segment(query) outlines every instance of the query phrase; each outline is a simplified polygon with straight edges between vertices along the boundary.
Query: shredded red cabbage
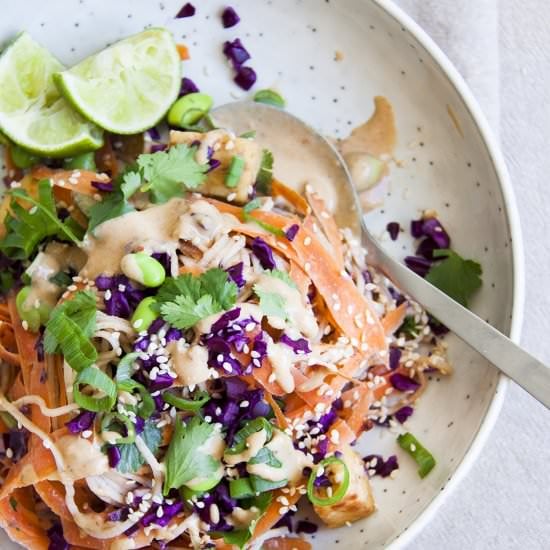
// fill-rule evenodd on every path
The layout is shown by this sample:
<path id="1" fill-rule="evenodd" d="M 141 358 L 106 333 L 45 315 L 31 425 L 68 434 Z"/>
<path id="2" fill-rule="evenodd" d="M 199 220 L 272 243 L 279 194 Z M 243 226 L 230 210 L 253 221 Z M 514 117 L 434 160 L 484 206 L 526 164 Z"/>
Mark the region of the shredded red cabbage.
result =
<path id="1" fill-rule="evenodd" d="M 399 365 L 402 353 L 400 348 L 396 347 L 390 347 L 389 352 L 389 367 L 391 370 L 395 370 Z"/>
<path id="2" fill-rule="evenodd" d="M 373 454 L 365 457 L 364 456 L 365 468 L 368 472 L 374 470 L 374 475 L 378 475 L 385 478 L 389 476 L 395 470 L 399 468 L 397 456 L 393 455 L 389 456 L 387 460 L 384 460 L 382 456 Z M 376 459 L 375 463 L 373 465 L 372 462 Z"/>
<path id="3" fill-rule="evenodd" d="M 411 223 L 411 228 L 410 226 L 411 233 L 414 238 L 420 238 L 424 236 L 423 229 L 423 220 L 421 219 L 419 220 L 412 220 Z"/>
<path id="4" fill-rule="evenodd" d="M 398 422 L 402 424 L 413 414 L 414 410 L 412 406 L 406 406 L 402 407 L 398 410 L 393 415 Z"/>
<path id="5" fill-rule="evenodd" d="M 238 504 L 237 500 L 230 498 L 227 482 L 224 480 L 213 489 L 200 498 L 194 505 L 195 512 L 198 514 L 201 520 L 209 525 L 211 530 L 223 532 L 231 531 L 234 528 L 226 522 L 225 517 L 229 516 Z M 210 514 L 210 505 L 216 504 L 220 513 L 218 523 L 213 523 Z M 201 501 L 200 507 L 196 504 Z"/>
<path id="6" fill-rule="evenodd" d="M 195 7 L 190 3 L 185 3 L 176 15 L 175 18 L 186 18 L 195 15 L 196 11 Z"/>
<path id="7" fill-rule="evenodd" d="M 107 514 L 107 519 L 112 522 L 117 522 L 124 521 L 128 518 L 129 512 L 129 507 L 123 507 L 112 511 Z"/>
<path id="8" fill-rule="evenodd" d="M 69 430 L 73 434 L 78 434 L 86 430 L 90 429 L 94 421 L 96 414 L 90 411 L 83 411 L 77 416 L 65 424 Z"/>
<path id="9" fill-rule="evenodd" d="M 93 187 L 101 191 L 106 192 L 112 192 L 113 190 L 113 185 L 111 181 L 106 182 L 98 181 L 92 181 L 91 184 Z"/>
<path id="10" fill-rule="evenodd" d="M 299 230 L 299 225 L 297 224 L 292 224 L 285 232 L 285 234 L 287 239 L 292 242 L 295 238 Z"/>
<path id="11" fill-rule="evenodd" d="M 228 6 L 223 10 L 222 15 L 222 23 L 224 28 L 230 28 L 236 25 L 240 22 L 240 18 L 236 12 L 232 7 Z"/>
<path id="12" fill-rule="evenodd" d="M 387 230 L 390 236 L 391 240 L 395 241 L 398 237 L 400 229 L 400 226 L 398 222 L 389 222 L 386 227 Z"/>
<path id="13" fill-rule="evenodd" d="M 243 66 L 237 70 L 237 73 L 234 78 L 234 82 L 241 88 L 247 92 L 255 83 L 257 79 L 256 72 L 252 68 Z"/>
<path id="14" fill-rule="evenodd" d="M 186 77 L 183 77 L 181 83 L 179 94 L 179 98 L 180 97 L 187 95 L 191 93 L 197 93 L 200 91 L 196 84 L 190 79 Z"/>
<path id="15" fill-rule="evenodd" d="M 27 452 L 28 447 L 27 446 L 29 435 L 28 431 L 25 429 L 11 429 L 6 433 L 2 434 L 3 441 L 5 450 L 10 449 L 12 452 L 11 461 L 16 464 Z"/>
<path id="16" fill-rule="evenodd" d="M 246 282 L 243 275 L 243 262 L 240 262 L 226 269 L 229 279 L 235 283 L 239 289 L 243 288 L 245 286 Z"/>
<path id="17" fill-rule="evenodd" d="M 150 148 L 150 152 L 153 153 L 163 151 L 167 149 L 167 145 L 166 144 L 158 143 L 154 143 Z"/>
<path id="18" fill-rule="evenodd" d="M 156 252 L 151 255 L 151 257 L 157 260 L 163 267 L 167 275 L 171 273 L 171 259 L 169 254 L 165 252 Z"/>
<path id="19" fill-rule="evenodd" d="M 260 237 L 256 237 L 252 242 L 251 246 L 251 250 L 258 259 L 262 267 L 267 270 L 271 270 L 276 268 L 276 265 L 272 251 L 268 244 Z"/>
<path id="20" fill-rule="evenodd" d="M 295 340 L 292 339 L 285 334 L 282 334 L 279 340 L 279 342 L 283 343 L 292 348 L 294 352 L 299 355 L 302 355 L 311 353 L 311 349 L 310 349 L 308 341 L 304 338 L 299 338 Z"/>
<path id="21" fill-rule="evenodd" d="M 227 58 L 231 61 L 236 71 L 250 58 L 250 54 L 243 45 L 239 38 L 235 38 L 232 42 L 226 41 L 223 46 L 223 52 Z"/>
<path id="22" fill-rule="evenodd" d="M 104 299 L 106 314 L 124 318 L 129 318 L 139 303 L 147 296 L 147 292 L 135 287 L 126 276 L 122 275 L 110 276 L 101 275 L 96 278 L 95 282 L 98 290 L 109 291 L 108 297 Z"/>
<path id="23" fill-rule="evenodd" d="M 420 276 L 425 277 L 429 271 L 431 267 L 432 263 L 428 260 L 422 257 L 414 256 L 408 256 L 404 259 L 406 266 Z"/>
<path id="24" fill-rule="evenodd" d="M 279 520 L 274 524 L 273 529 L 281 528 L 286 527 L 291 534 L 293 531 L 292 517 L 295 515 L 295 511 L 289 510 L 289 511 L 282 516 L 281 516 Z"/>
<path id="25" fill-rule="evenodd" d="M 121 458 L 121 454 L 120 449 L 116 446 L 109 446 L 107 450 L 107 454 L 110 468 L 116 468 L 120 462 Z"/>
<path id="26" fill-rule="evenodd" d="M 431 238 L 436 244 L 438 248 L 446 249 L 450 247 L 450 238 L 448 234 L 445 230 L 440 222 L 435 218 L 429 218 L 424 221 L 422 227 L 422 233 L 426 236 Z"/>
<path id="27" fill-rule="evenodd" d="M 420 385 L 420 384 L 413 379 L 400 373 L 397 372 L 390 375 L 390 382 L 394 388 L 400 391 L 406 392 L 411 391 L 416 391 Z"/>
<path id="28" fill-rule="evenodd" d="M 210 158 L 208 161 L 209 168 L 207 169 L 206 173 L 209 173 L 215 170 L 221 166 L 221 161 L 217 159 L 213 158 Z"/>
<path id="29" fill-rule="evenodd" d="M 70 550 L 70 544 L 65 540 L 62 527 L 60 523 L 55 523 L 46 532 L 50 542 L 49 541 L 48 550 Z"/>

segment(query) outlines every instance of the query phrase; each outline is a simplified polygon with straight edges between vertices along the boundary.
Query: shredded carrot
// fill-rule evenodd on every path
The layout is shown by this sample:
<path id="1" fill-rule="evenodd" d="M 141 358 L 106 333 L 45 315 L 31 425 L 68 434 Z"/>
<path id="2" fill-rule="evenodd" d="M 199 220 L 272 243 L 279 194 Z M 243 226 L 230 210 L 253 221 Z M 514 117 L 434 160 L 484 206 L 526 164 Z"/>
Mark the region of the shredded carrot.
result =
<path id="1" fill-rule="evenodd" d="M 100 193 L 92 184 L 93 181 L 105 181 L 105 177 L 95 172 L 84 170 L 58 170 L 49 168 L 45 166 L 37 166 L 30 173 L 35 180 L 50 179 L 53 185 L 69 189 L 70 191 L 92 196 Z"/>
<path id="2" fill-rule="evenodd" d="M 179 56 L 182 61 L 190 59 L 189 51 L 187 46 L 183 44 L 180 43 L 176 45 L 176 46 Z"/>
<path id="3" fill-rule="evenodd" d="M 289 493 L 283 493 L 280 489 L 273 492 L 271 504 L 268 507 L 264 515 L 260 519 L 256 525 L 253 535 L 253 540 L 257 538 L 272 528 L 275 523 L 279 520 L 282 514 L 280 512 L 281 508 L 281 504 L 277 499 L 281 496 L 286 497 L 290 505 L 296 504 L 302 496 L 298 490 L 292 495 Z"/>
<path id="4" fill-rule="evenodd" d="M 273 178 L 271 186 L 271 192 L 273 197 L 281 197 L 288 201 L 296 210 L 301 216 L 306 216 L 310 211 L 308 204 L 304 197 L 293 189 L 287 186 L 278 180 Z"/>
<path id="5" fill-rule="evenodd" d="M 385 333 L 387 337 L 388 336 L 392 335 L 402 324 L 406 316 L 408 304 L 407 302 L 404 302 L 396 308 L 387 312 L 385 316 L 382 318 L 381 323 Z"/>
<path id="6" fill-rule="evenodd" d="M 262 550 L 312 550 L 312 545 L 304 539 L 298 537 L 275 537 L 264 541 L 262 544 Z"/>

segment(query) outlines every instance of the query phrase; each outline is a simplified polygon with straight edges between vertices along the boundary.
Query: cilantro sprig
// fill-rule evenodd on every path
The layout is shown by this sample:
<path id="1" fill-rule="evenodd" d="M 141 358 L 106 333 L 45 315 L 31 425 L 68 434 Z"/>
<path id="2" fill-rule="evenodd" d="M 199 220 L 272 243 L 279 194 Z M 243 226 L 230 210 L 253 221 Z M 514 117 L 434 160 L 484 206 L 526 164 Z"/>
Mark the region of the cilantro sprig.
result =
<path id="1" fill-rule="evenodd" d="M 160 306 L 160 312 L 162 317 L 173 326 L 180 329 L 186 329 L 193 326 L 202 319 L 233 307 L 236 301 L 238 288 L 235 283 L 229 280 L 227 273 L 223 269 L 213 268 L 199 276 L 188 274 L 181 275 L 175 278 L 168 278 L 159 290 L 156 299 Z"/>
<path id="2" fill-rule="evenodd" d="M 200 447 L 204 444 L 214 435 L 215 429 L 212 424 L 207 423 L 198 416 L 194 416 L 186 425 L 180 419 L 176 419 L 175 428 L 165 459 L 166 473 L 163 490 L 166 496 L 172 488 L 178 489 L 194 478 L 208 478 L 217 472 L 220 466 L 220 461 L 201 451 Z"/>
<path id="3" fill-rule="evenodd" d="M 91 208 L 89 230 L 93 229 L 103 222 L 135 210 L 129 199 L 139 190 L 149 193 L 151 201 L 155 203 L 164 203 L 174 197 L 181 196 L 186 189 L 194 189 L 203 183 L 209 166 L 200 164 L 195 159 L 196 147 L 192 147 L 185 144 L 178 144 L 164 151 L 139 155 L 136 164 L 130 167 L 120 176 L 115 184 L 115 190 Z"/>
<path id="4" fill-rule="evenodd" d="M 441 262 L 433 265 L 427 275 L 426 280 L 444 292 L 459 303 L 466 307 L 470 298 L 482 285 L 482 269 L 480 264 L 470 259 L 465 259 L 455 252 L 449 249 L 440 249 L 433 252 L 434 258 L 444 258 Z"/>
<path id="5" fill-rule="evenodd" d="M 81 243 L 75 232 L 75 227 L 70 217 L 65 221 L 61 221 L 57 214 L 52 188 L 49 180 L 41 180 L 38 184 L 37 198 L 33 197 L 25 190 L 20 188 L 9 191 L 12 199 L 10 206 L 10 212 L 5 221 L 6 235 L 0 242 L 0 250 L 12 259 L 27 259 L 31 257 L 41 242 L 48 237 L 56 237 L 73 242 L 78 245 Z M 32 205 L 31 209 L 27 209 L 20 203 L 27 203 Z"/>

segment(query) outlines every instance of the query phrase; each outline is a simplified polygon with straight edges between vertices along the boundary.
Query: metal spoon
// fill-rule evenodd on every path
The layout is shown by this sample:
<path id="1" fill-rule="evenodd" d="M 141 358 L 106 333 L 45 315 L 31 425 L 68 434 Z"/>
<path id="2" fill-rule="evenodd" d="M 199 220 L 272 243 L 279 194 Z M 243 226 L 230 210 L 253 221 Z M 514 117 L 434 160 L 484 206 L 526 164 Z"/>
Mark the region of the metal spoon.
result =
<path id="1" fill-rule="evenodd" d="M 385 252 L 376 239 L 369 231 L 362 216 L 357 194 L 349 172 L 341 156 L 329 142 L 312 128 L 298 118 L 285 111 L 262 104 L 249 102 L 238 102 L 224 105 L 214 110 L 214 117 L 219 126 L 231 129 L 237 133 L 253 130 L 257 132 L 262 144 L 269 147 L 271 135 L 277 134 L 277 128 L 285 127 L 285 147 L 305 155 L 317 154 L 321 163 L 330 157 L 331 163 L 326 169 L 336 168 L 339 173 L 338 205 L 335 211 L 337 220 L 343 227 L 353 225 L 360 229 L 363 246 L 368 250 L 368 263 L 382 271 L 405 293 L 410 296 L 459 337 L 548 408 L 550 408 L 550 369 L 480 318 L 403 265 Z"/>

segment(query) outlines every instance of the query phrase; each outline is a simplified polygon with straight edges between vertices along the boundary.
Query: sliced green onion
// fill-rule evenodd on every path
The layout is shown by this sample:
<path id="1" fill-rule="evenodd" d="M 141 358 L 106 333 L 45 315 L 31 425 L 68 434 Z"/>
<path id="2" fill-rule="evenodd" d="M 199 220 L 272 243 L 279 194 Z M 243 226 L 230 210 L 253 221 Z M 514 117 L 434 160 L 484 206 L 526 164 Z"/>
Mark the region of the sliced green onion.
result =
<path id="1" fill-rule="evenodd" d="M 125 427 L 128 435 L 118 438 L 113 444 L 133 444 L 136 436 L 135 425 L 128 416 L 120 413 L 109 413 L 104 416 L 101 422 L 101 431 L 112 431 L 112 424 L 118 424 Z"/>
<path id="2" fill-rule="evenodd" d="M 348 489 L 350 480 L 350 474 L 347 465 L 339 458 L 334 456 L 323 459 L 312 472 L 309 478 L 307 488 L 307 492 L 310 502 L 317 506 L 329 506 L 337 503 L 343 499 Z M 330 497 L 320 497 L 316 495 L 316 488 L 314 484 L 317 477 L 318 470 L 323 467 L 326 471 L 326 468 L 335 465 L 339 465 L 343 470 L 344 478 L 337 488 Z"/>
<path id="3" fill-rule="evenodd" d="M 245 162 L 243 158 L 237 155 L 234 155 L 231 160 L 228 171 L 225 178 L 225 183 L 226 187 L 231 188 L 235 188 L 238 184 L 242 174 L 245 164 Z"/>
<path id="4" fill-rule="evenodd" d="M 235 435 L 233 441 L 233 445 L 225 450 L 225 453 L 229 455 L 240 454 L 245 450 L 248 437 L 253 434 L 262 430 L 266 430 L 266 440 L 270 440 L 272 436 L 272 432 L 273 426 L 263 417 L 258 417 L 247 422 L 244 427 L 239 430 Z"/>
<path id="5" fill-rule="evenodd" d="M 264 149 L 262 152 L 262 158 L 260 168 L 256 178 L 256 185 L 259 192 L 265 195 L 271 195 L 271 185 L 273 177 L 273 168 L 274 160 L 273 155 L 270 150 Z"/>
<path id="6" fill-rule="evenodd" d="M 15 418 L 9 413 L 5 411 L 0 411 L 0 418 L 5 425 L 8 429 L 16 429 L 18 424 Z"/>
<path id="7" fill-rule="evenodd" d="M 415 460 L 419 467 L 418 471 L 418 475 L 422 478 L 426 477 L 434 467 L 436 465 L 436 461 L 432 454 L 424 447 L 419 442 L 410 432 L 398 436 L 397 441 L 401 448 L 404 450 Z"/>
<path id="8" fill-rule="evenodd" d="M 135 362 L 139 356 L 139 352 L 134 352 L 126 355 L 122 358 L 118 364 L 115 379 L 117 383 L 130 379 L 133 375 L 135 371 L 134 366 Z"/>
<path id="9" fill-rule="evenodd" d="M 253 488 L 250 482 L 250 478 L 242 477 L 243 478 L 233 479 L 229 481 L 229 490 L 231 498 L 238 499 L 253 497 L 256 493 Z"/>
<path id="10" fill-rule="evenodd" d="M 287 479 L 276 481 L 270 481 L 254 475 L 251 475 L 249 479 L 254 493 L 262 493 L 280 488 L 289 484 Z"/>
<path id="11" fill-rule="evenodd" d="M 73 393 L 75 402 L 82 408 L 96 412 L 107 412 L 111 410 L 115 403 L 117 398 L 117 390 L 116 385 L 112 379 L 96 367 L 88 367 L 79 372 L 73 386 Z M 89 386 L 95 390 L 102 392 L 105 396 L 99 397 L 83 394 L 80 389 L 81 384 Z"/>
<path id="12" fill-rule="evenodd" d="M 23 169 L 29 168 L 34 165 L 38 163 L 39 159 L 38 157 L 29 151 L 17 145 L 13 145 L 10 150 L 11 158 L 16 167 Z"/>
<path id="13" fill-rule="evenodd" d="M 180 397 L 172 393 L 168 392 L 163 393 L 163 400 L 167 403 L 181 410 L 196 412 L 200 410 L 210 399 L 208 392 L 204 391 L 196 392 L 191 399 Z"/>
<path id="14" fill-rule="evenodd" d="M 87 152 L 89 153 L 84 153 L 71 158 L 65 159 L 64 163 L 64 167 L 68 170 L 76 170 L 78 169 L 91 171 L 95 172 L 97 169 L 95 161 L 95 152 Z"/>
<path id="15" fill-rule="evenodd" d="M 283 97 L 278 93 L 273 90 L 269 89 L 264 89 L 259 91 L 255 94 L 253 98 L 255 102 L 267 104 L 277 107 L 281 108 L 285 108 L 285 101 Z"/>
<path id="16" fill-rule="evenodd" d="M 206 115 L 211 108 L 213 103 L 212 97 L 203 93 L 198 92 L 188 94 L 178 99 L 171 107 L 168 113 L 167 117 L 169 124 L 173 126 L 188 127 L 197 123 Z"/>
<path id="17" fill-rule="evenodd" d="M 155 404 L 153 399 L 147 389 L 141 384 L 132 379 L 127 379 L 117 383 L 117 390 L 124 391 L 131 393 L 136 390 L 137 390 L 141 397 L 141 402 L 138 407 L 138 415 L 144 419 L 148 419 L 155 410 Z"/>

